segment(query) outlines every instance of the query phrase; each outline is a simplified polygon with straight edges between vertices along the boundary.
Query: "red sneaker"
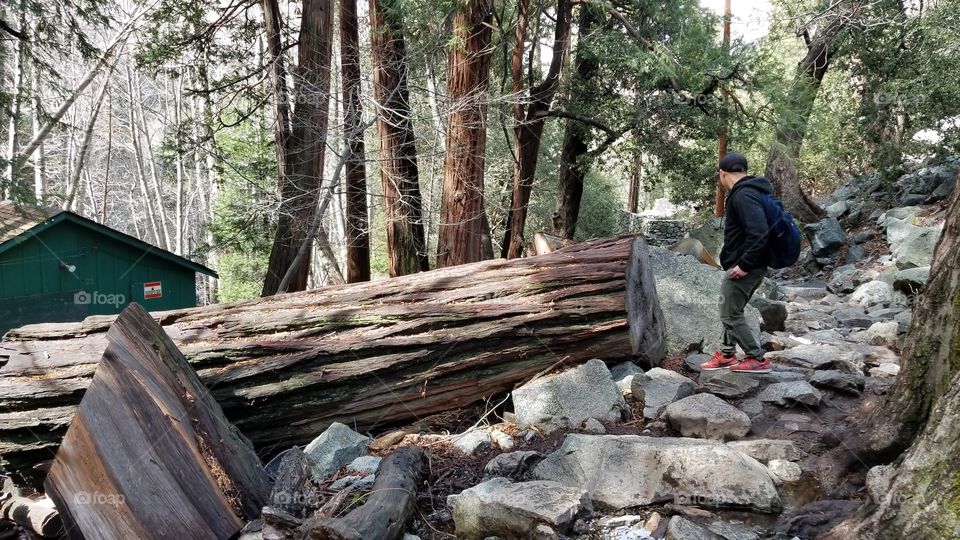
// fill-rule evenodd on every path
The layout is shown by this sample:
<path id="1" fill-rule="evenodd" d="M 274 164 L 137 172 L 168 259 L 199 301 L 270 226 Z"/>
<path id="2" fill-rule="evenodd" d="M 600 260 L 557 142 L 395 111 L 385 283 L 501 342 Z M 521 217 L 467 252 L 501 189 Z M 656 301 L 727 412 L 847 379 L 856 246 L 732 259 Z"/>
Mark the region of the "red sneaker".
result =
<path id="1" fill-rule="evenodd" d="M 725 356 L 722 352 L 718 351 L 711 357 L 710 361 L 700 364 L 701 371 L 710 371 L 728 368 L 737 364 L 738 360 L 736 356 Z"/>
<path id="2" fill-rule="evenodd" d="M 772 365 L 769 359 L 763 358 L 759 360 L 748 357 L 736 365 L 731 367 L 730 366 L 730 371 L 737 372 L 760 373 L 768 373 L 771 371 Z"/>

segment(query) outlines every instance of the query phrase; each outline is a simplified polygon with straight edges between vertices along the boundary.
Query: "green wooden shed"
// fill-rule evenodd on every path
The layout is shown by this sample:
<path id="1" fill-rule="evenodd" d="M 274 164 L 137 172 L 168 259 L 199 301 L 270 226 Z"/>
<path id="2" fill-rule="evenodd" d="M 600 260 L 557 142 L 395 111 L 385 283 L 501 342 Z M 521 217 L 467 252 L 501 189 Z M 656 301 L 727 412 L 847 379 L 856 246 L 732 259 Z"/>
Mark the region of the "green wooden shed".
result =
<path id="1" fill-rule="evenodd" d="M 137 302 L 150 311 L 177 309 L 197 306 L 196 273 L 217 277 L 213 270 L 71 212 L 20 207 L 9 201 L 0 201 L 0 335 L 13 328 L 32 323 L 78 321 L 90 315 L 117 314 L 131 302 Z"/>

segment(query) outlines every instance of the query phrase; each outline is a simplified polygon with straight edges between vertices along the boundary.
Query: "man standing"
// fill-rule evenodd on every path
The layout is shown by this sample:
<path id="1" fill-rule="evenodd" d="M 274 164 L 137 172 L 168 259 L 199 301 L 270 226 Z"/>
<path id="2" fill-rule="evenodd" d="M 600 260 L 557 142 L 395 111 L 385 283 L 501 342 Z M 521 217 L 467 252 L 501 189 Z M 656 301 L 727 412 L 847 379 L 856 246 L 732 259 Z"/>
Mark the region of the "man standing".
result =
<path id="1" fill-rule="evenodd" d="M 721 350 L 716 352 L 708 362 L 701 364 L 701 369 L 707 371 L 728 368 L 733 372 L 769 373 L 771 369 L 771 362 L 765 358 L 757 336 L 748 325 L 744 313 L 746 305 L 764 278 L 769 260 L 768 241 L 769 229 L 761 197 L 774 193 L 768 179 L 747 175 L 748 163 L 746 157 L 737 153 L 728 153 L 719 161 L 719 183 L 728 193 L 725 212 L 724 243 L 719 260 L 726 273 L 721 284 L 719 311 L 723 329 L 723 338 Z M 736 354 L 738 344 L 747 356 L 739 362 Z"/>

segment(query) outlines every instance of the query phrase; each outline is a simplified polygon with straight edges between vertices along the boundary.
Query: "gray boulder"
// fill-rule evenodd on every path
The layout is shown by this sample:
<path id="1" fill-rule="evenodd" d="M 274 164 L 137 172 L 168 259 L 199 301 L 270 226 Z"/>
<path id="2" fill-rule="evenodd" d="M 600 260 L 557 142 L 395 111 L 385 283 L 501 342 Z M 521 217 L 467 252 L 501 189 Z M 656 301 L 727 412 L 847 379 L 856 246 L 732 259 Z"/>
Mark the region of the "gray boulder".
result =
<path id="1" fill-rule="evenodd" d="M 802 468 L 797 464 L 789 461 L 777 459 L 774 459 L 769 461 L 767 465 L 769 470 L 776 476 L 785 483 L 794 483 L 799 481 L 802 476 Z"/>
<path id="2" fill-rule="evenodd" d="M 311 475 L 315 483 L 322 483 L 341 468 L 360 456 L 367 453 L 368 446 L 372 442 L 371 438 L 357 433 L 344 424 L 336 422 L 328 427 L 325 431 L 305 447 L 304 452 L 311 462 Z"/>
<path id="3" fill-rule="evenodd" d="M 838 361 L 849 356 L 838 347 L 828 344 L 803 344 L 780 351 L 773 355 L 781 361 L 804 368 L 815 369 L 823 369 L 834 364 Z"/>
<path id="4" fill-rule="evenodd" d="M 632 394 L 644 396 L 644 417 L 650 419 L 655 418 L 666 406 L 673 402 L 693 394 L 696 387 L 692 380 L 675 372 L 661 368 L 653 368 L 647 372 L 645 377 L 634 377 Z"/>
<path id="5" fill-rule="evenodd" d="M 867 328 L 877 321 L 875 318 L 868 315 L 863 307 L 845 308 L 836 310 L 832 315 L 838 324 L 844 327 L 855 328 Z"/>
<path id="6" fill-rule="evenodd" d="M 455 447 L 469 457 L 490 448 L 492 441 L 490 436 L 485 430 L 474 428 L 463 433 L 452 436 L 451 441 Z"/>
<path id="7" fill-rule="evenodd" d="M 382 458 L 377 456 L 368 456 L 359 456 L 348 464 L 347 469 L 364 475 L 375 474 L 377 471 L 382 460 Z"/>
<path id="8" fill-rule="evenodd" d="M 666 534 L 663 540 L 727 540 L 727 538 L 678 515 L 671 518 L 667 525 Z"/>
<path id="9" fill-rule="evenodd" d="M 588 418 L 618 422 L 625 407 L 625 401 L 605 364 L 600 359 L 593 359 L 582 365 L 558 374 L 537 379 L 513 391 L 512 396 L 517 424 L 522 429 L 535 425 L 547 433 L 566 427 L 577 427 Z"/>
<path id="10" fill-rule="evenodd" d="M 612 377 L 621 393 L 625 399 L 634 399 L 632 393 L 633 379 L 636 377 L 644 377 L 644 370 L 632 362 L 623 362 L 613 367 L 610 371 Z"/>
<path id="11" fill-rule="evenodd" d="M 658 247 L 650 247 L 650 257 L 653 268 L 657 291 L 666 327 L 667 354 L 673 355 L 702 350 L 711 352 L 721 347 L 722 327 L 720 322 L 718 304 L 723 272 L 698 262 L 694 258 L 680 255 Z M 753 306 L 747 306 L 745 313 L 749 326 L 759 334 L 759 313 Z"/>
<path id="12" fill-rule="evenodd" d="M 862 282 L 860 278 L 860 273 L 854 265 L 850 264 L 846 264 L 835 269 L 832 274 L 830 280 L 827 285 L 827 289 L 836 294 L 844 294 L 853 292 L 858 285 Z"/>
<path id="13" fill-rule="evenodd" d="M 776 513 L 784 506 L 777 481 L 763 465 L 746 455 L 718 441 L 684 438 L 569 434 L 559 448 L 536 466 L 533 473 L 535 477 L 589 490 L 589 496 L 596 503 L 615 509 L 620 509 L 671 501 L 677 504 L 711 507 L 747 507 L 760 512 Z"/>
<path id="14" fill-rule="evenodd" d="M 516 451 L 497 455 L 488 462 L 484 468 L 485 475 L 511 478 L 516 480 L 521 478 L 534 466 L 546 456 L 536 451 Z"/>
<path id="15" fill-rule="evenodd" d="M 915 225 L 911 222 L 912 218 L 900 219 L 889 217 L 884 220 L 883 225 L 885 229 L 887 242 L 890 247 L 891 253 L 896 253 L 899 249 L 907 237 L 911 235 L 917 236 L 923 231 L 923 227 Z"/>
<path id="16" fill-rule="evenodd" d="M 922 266 L 913 268 L 905 269 L 896 273 L 892 283 L 894 289 L 909 295 L 915 294 L 920 291 L 929 279 L 930 270 L 930 266 Z"/>
<path id="17" fill-rule="evenodd" d="M 896 259 L 896 267 L 900 270 L 919 267 L 930 266 L 936 244 L 940 234 L 940 227 L 913 227 L 908 233 L 899 246 L 893 253 Z"/>
<path id="18" fill-rule="evenodd" d="M 795 461 L 801 459 L 803 455 L 802 451 L 797 447 L 795 443 L 789 440 L 763 439 L 734 441 L 726 443 L 731 447 L 752 457 L 758 461 L 765 463 L 775 459 L 791 461 Z"/>
<path id="19" fill-rule="evenodd" d="M 882 304 L 887 305 L 893 303 L 894 299 L 894 293 L 892 285 L 883 281 L 875 280 L 860 285 L 850 296 L 848 300 L 850 304 L 866 307 Z"/>
<path id="20" fill-rule="evenodd" d="M 570 526 L 581 509 L 590 507 L 584 490 L 565 486 L 549 481 L 537 481 L 514 483 L 504 478 L 494 478 L 457 494 L 448 496 L 447 500 L 455 525 L 457 538 L 468 540 L 480 540 L 493 536 L 537 539 L 556 538 L 557 533 L 562 532 Z"/>
<path id="21" fill-rule="evenodd" d="M 817 223 L 805 225 L 805 229 L 811 238 L 811 246 L 813 257 L 831 257 L 845 242 L 845 233 L 838 220 L 833 217 L 829 217 Z"/>
<path id="22" fill-rule="evenodd" d="M 828 217 L 835 218 L 839 218 L 848 211 L 849 207 L 849 203 L 845 200 L 841 200 L 825 207 L 826 212 Z"/>
<path id="23" fill-rule="evenodd" d="M 865 378 L 862 374 L 849 373 L 837 370 L 816 371 L 808 382 L 812 385 L 821 388 L 829 388 L 841 391 L 855 395 L 859 395 L 865 387 Z"/>
<path id="24" fill-rule="evenodd" d="M 686 356 L 685 363 L 686 367 L 692 371 L 697 372 L 701 372 L 700 364 L 704 363 L 710 360 L 711 356 L 712 355 L 700 353 L 695 353 Z"/>
<path id="25" fill-rule="evenodd" d="M 745 413 L 712 394 L 697 394 L 680 400 L 667 406 L 665 410 L 665 416 L 672 426 L 684 436 L 722 440 L 733 440 L 742 438 L 748 433 L 751 427 L 751 420 Z"/>
<path id="26" fill-rule="evenodd" d="M 785 299 L 789 301 L 796 301 L 801 299 L 806 300 L 815 300 L 824 298 L 829 292 L 824 286 L 785 286 L 781 288 L 784 294 Z"/>
<path id="27" fill-rule="evenodd" d="M 756 295 L 750 300 L 750 304 L 758 310 L 762 319 L 761 329 L 768 332 L 779 331 L 783 331 L 785 322 L 788 316 L 787 306 L 785 302 L 775 301 Z"/>
<path id="28" fill-rule="evenodd" d="M 760 383 L 758 379 L 748 374 L 733 372 L 727 369 L 707 371 L 701 373 L 699 380 L 700 385 L 709 393 L 731 399 L 739 399 L 747 396 L 759 387 Z"/>
<path id="29" fill-rule="evenodd" d="M 761 401 L 775 404 L 781 406 L 793 406 L 798 404 L 802 404 L 814 407 L 819 406 L 822 398 L 821 393 L 806 381 L 791 381 L 771 384 L 764 388 L 757 397 Z"/>
<path id="30" fill-rule="evenodd" d="M 896 467 L 892 465 L 880 465 L 872 467 L 868 470 L 865 481 L 868 494 L 870 498 L 875 504 L 879 504 L 882 500 L 890 494 L 890 487 L 896 472 Z"/>
<path id="31" fill-rule="evenodd" d="M 888 321 L 878 321 L 871 325 L 866 331 L 866 335 L 868 342 L 872 345 L 889 346 L 893 345 L 897 342 L 898 328 L 898 323 L 892 319 Z"/>

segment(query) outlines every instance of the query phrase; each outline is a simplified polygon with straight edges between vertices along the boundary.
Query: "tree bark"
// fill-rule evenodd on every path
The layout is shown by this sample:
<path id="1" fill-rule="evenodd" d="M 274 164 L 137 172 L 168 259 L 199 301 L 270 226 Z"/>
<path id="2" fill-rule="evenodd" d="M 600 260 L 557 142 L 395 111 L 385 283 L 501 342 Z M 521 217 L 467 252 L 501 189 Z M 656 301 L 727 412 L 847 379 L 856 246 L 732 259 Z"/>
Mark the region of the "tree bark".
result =
<path id="1" fill-rule="evenodd" d="M 277 446 L 307 443 L 331 423 L 338 420 L 364 431 L 467 405 L 492 394 L 507 391 L 562 359 L 570 366 L 593 358 L 620 359 L 631 355 L 626 306 L 626 269 L 629 263 L 641 269 L 649 265 L 647 250 L 632 250 L 632 236 L 571 245 L 545 256 L 510 261 L 495 259 L 382 281 L 374 290 L 366 283 L 338 286 L 256 300 L 154 314 L 198 373 L 228 417 L 254 444 L 262 455 L 270 455 Z M 26 472 L 35 462 L 51 458 L 106 347 L 104 336 L 114 316 L 101 316 L 70 324 L 35 325 L 9 331 L 0 348 L 0 422 L 0 448 L 11 470 Z"/>
<path id="2" fill-rule="evenodd" d="M 590 169 L 588 150 L 590 138 L 590 128 L 581 122 L 573 119 L 567 119 L 561 153 L 555 211 L 553 215 L 553 233 L 572 241 L 575 233 L 582 199 L 584 180 Z M 595 98 L 590 86 L 598 70 L 598 64 L 589 48 L 590 34 L 598 21 L 594 7 L 589 4 L 582 4 L 578 25 L 578 39 L 574 75 L 570 92 L 570 108 L 576 109 L 588 106 Z"/>
<path id="3" fill-rule="evenodd" d="M 345 235 L 346 241 L 346 279 L 348 283 L 370 281 L 370 260 L 368 206 L 366 201 L 367 193 L 364 138 L 362 127 L 362 102 L 359 35 L 356 0 L 340 0 L 340 35 L 342 88 L 344 108 L 344 136 L 348 141 L 350 154 L 345 165 L 346 211 Z"/>
<path id="4" fill-rule="evenodd" d="M 444 267 L 483 260 L 484 171 L 486 140 L 487 89 L 489 81 L 493 11 L 493 0 L 468 0 L 465 7 L 454 19 L 454 44 L 449 54 L 448 81 L 449 116 L 446 138 L 446 153 L 437 252 L 437 267 Z"/>
<path id="5" fill-rule="evenodd" d="M 80 181 L 80 177 L 86 161 L 86 157 L 89 151 L 91 145 L 93 133 L 103 101 L 108 91 L 113 71 L 114 63 L 108 71 L 94 101 L 92 112 L 85 128 L 82 141 L 79 150 L 76 163 L 68 183 L 68 191 L 66 199 L 64 203 L 65 207 L 71 210 L 76 210 L 76 205 L 75 200 Z"/>
<path id="6" fill-rule="evenodd" d="M 571 5 L 570 0 L 558 0 L 552 58 L 549 70 L 544 80 L 530 90 L 522 120 L 515 126 L 515 164 L 511 205 L 508 210 L 502 252 L 502 256 L 510 259 L 522 256 L 524 227 L 538 159 L 542 132 L 544 127 L 545 114 L 550 108 L 554 96 L 559 85 L 560 74 L 564 58 L 569 45 Z M 518 56 L 522 59 L 526 22 L 522 36 L 520 23 L 517 30 L 517 42 L 514 54 L 514 87 L 516 92 L 518 84 L 516 65 Z M 525 105 L 517 104 L 522 112 Z M 514 99 L 520 99 L 519 91 Z M 522 77 L 519 84 L 522 89 Z M 539 48 L 535 42 L 534 49 Z"/>
<path id="7" fill-rule="evenodd" d="M 127 107 L 129 127 L 139 188 L 147 217 L 147 224 L 151 232 L 154 243 L 159 246 L 162 244 L 162 238 L 146 186 L 146 176 L 140 139 L 136 126 L 137 122 L 134 103 L 135 97 L 132 74 L 133 66 L 127 65 L 126 75 L 128 94 Z"/>
<path id="8" fill-rule="evenodd" d="M 393 277 L 429 270 L 422 214 L 422 198 L 420 193 L 417 155 L 409 100 L 406 44 L 403 34 L 402 5 L 396 0 L 370 0 L 371 51 L 373 67 L 373 87 L 377 110 L 377 129 L 380 147 L 380 168 L 386 218 L 389 275 Z"/>
<path id="9" fill-rule="evenodd" d="M 277 292 L 284 275 L 294 262 L 316 212 L 324 170 L 329 104 L 333 22 L 331 0 L 304 0 L 298 52 L 299 58 L 294 98 L 298 101 L 292 119 L 292 129 L 287 175 L 280 178 L 280 193 L 281 199 L 277 227 L 266 274 L 262 295 L 269 296 Z M 301 291 L 306 289 L 310 263 L 307 257 L 297 268 L 288 290 Z"/>
<path id="10" fill-rule="evenodd" d="M 4 168 L 4 173 L 0 187 L 5 188 L 0 191 L 4 199 L 11 199 L 14 194 L 18 198 L 22 197 L 22 189 L 18 184 L 17 169 L 14 165 L 14 158 L 19 150 L 19 123 L 21 119 L 22 104 L 26 93 L 24 86 L 25 65 L 28 57 L 27 50 L 29 46 L 29 40 L 14 40 L 14 51 L 12 55 L 12 76 L 13 92 L 8 125 L 7 144 L 7 155 L 10 162 Z M 21 1 L 19 6 L 20 16 L 20 29 L 26 29 L 26 10 L 25 2 Z"/>
<path id="11" fill-rule="evenodd" d="M 808 122 L 819 88 L 833 58 L 836 39 L 849 23 L 855 0 L 844 2 L 835 8 L 835 13 L 826 15 L 830 17 L 807 44 L 807 53 L 798 65 L 794 81 L 787 98 L 787 105 L 775 131 L 774 141 L 769 150 L 764 174 L 772 183 L 776 194 L 793 217 L 807 223 L 819 221 L 826 215 L 825 211 L 804 192 L 801 186 L 797 162 L 806 133 Z"/>
<path id="12" fill-rule="evenodd" d="M 43 487 L 55 502 L 71 538 L 123 539 L 128 538 L 230 538 L 242 528 L 246 521 L 258 517 L 269 489 L 263 467 L 252 446 L 227 420 L 210 393 L 162 328 L 137 303 L 126 307 L 106 335 L 108 343 L 95 375 L 64 438 Z"/>

